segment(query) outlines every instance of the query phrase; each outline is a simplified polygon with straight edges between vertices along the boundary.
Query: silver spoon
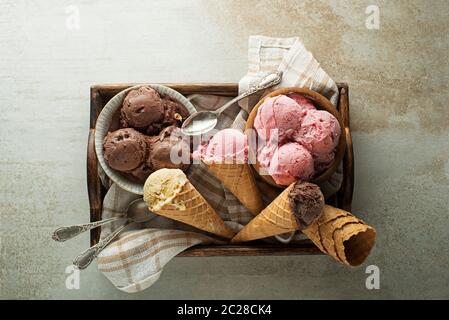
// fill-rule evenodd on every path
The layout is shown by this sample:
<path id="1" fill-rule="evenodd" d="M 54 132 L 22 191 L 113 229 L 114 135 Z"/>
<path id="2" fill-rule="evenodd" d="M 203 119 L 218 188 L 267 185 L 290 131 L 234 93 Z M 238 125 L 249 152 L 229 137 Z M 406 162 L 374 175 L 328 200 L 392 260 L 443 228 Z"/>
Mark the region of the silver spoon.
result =
<path id="1" fill-rule="evenodd" d="M 114 217 L 94 222 L 85 224 L 68 226 L 61 227 L 55 230 L 52 236 L 53 240 L 60 242 L 63 242 L 72 238 L 82 233 L 103 225 L 125 218 L 123 215 L 118 217 Z"/>
<path id="2" fill-rule="evenodd" d="M 55 230 L 52 236 L 53 240 L 60 242 L 66 241 L 82 233 L 98 227 L 118 220 L 126 218 L 126 215 L 121 215 L 123 216 L 114 217 L 101 220 L 90 223 L 78 225 L 66 226 L 61 227 Z M 134 202 L 133 200 L 130 204 L 127 209 L 127 213 L 130 205 Z M 146 206 L 147 213 L 150 214 L 150 212 Z M 137 200 L 144 201 L 141 199 L 137 199 L 135 201 L 137 204 Z"/>
<path id="3" fill-rule="evenodd" d="M 265 89 L 272 87 L 280 83 L 282 78 L 282 72 L 277 72 L 275 73 L 271 73 L 262 78 L 259 82 L 252 86 L 245 92 L 236 97 L 218 109 L 213 111 L 203 111 L 197 112 L 189 116 L 183 123 L 181 129 L 182 133 L 192 136 L 206 133 L 214 129 L 217 124 L 219 115 L 229 107 L 238 101 Z"/>
<path id="4" fill-rule="evenodd" d="M 73 264 L 80 269 L 86 269 L 90 264 L 107 245 L 121 232 L 132 222 L 141 223 L 147 222 L 156 217 L 156 215 L 149 210 L 145 202 L 141 199 L 138 199 L 131 202 L 128 207 L 126 216 L 127 220 L 125 224 L 118 228 L 109 235 L 100 241 L 95 245 L 89 248 L 83 252 L 74 259 Z"/>

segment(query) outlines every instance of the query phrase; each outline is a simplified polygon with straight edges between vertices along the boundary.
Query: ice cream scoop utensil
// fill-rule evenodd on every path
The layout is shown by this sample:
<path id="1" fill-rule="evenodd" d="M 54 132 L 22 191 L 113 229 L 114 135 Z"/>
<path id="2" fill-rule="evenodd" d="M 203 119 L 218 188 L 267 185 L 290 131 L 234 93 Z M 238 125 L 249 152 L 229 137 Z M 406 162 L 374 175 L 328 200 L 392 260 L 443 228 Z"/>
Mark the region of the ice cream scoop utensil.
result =
<path id="1" fill-rule="evenodd" d="M 240 100 L 263 90 L 279 84 L 282 78 L 282 72 L 278 72 L 274 73 L 271 73 L 262 78 L 259 82 L 249 88 L 249 89 L 233 99 L 218 109 L 213 111 L 201 111 L 193 114 L 184 121 L 182 125 L 181 130 L 184 134 L 193 136 L 206 133 L 214 129 L 217 124 L 219 116 L 229 107 Z"/>
<path id="2" fill-rule="evenodd" d="M 105 238 L 101 240 L 95 245 L 89 248 L 83 252 L 74 259 L 73 264 L 80 269 L 86 269 L 90 264 L 107 245 L 132 222 L 141 223 L 147 222 L 157 216 L 155 214 L 148 210 L 148 207 L 142 199 L 138 199 L 131 202 L 128 207 L 127 212 L 127 220 L 125 224 L 118 228 Z"/>

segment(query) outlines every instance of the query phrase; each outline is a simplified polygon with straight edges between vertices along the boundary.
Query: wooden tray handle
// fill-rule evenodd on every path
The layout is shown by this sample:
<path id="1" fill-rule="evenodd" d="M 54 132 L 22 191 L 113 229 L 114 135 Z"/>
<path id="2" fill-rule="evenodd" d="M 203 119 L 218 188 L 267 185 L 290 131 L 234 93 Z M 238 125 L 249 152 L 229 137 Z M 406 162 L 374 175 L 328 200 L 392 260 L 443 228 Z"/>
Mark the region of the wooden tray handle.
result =
<path id="1" fill-rule="evenodd" d="M 90 128 L 89 132 L 87 152 L 87 184 L 88 194 L 90 209 L 90 220 L 91 222 L 100 220 L 101 218 L 102 203 L 101 184 L 100 180 L 98 177 L 97 166 L 98 162 L 95 151 L 95 130 Z M 100 234 L 101 230 L 100 228 L 96 228 L 91 231 L 91 246 L 97 244 Z"/>
<path id="2" fill-rule="evenodd" d="M 346 147 L 345 154 L 343 158 L 343 177 L 342 185 L 339 191 L 337 196 L 340 207 L 344 210 L 351 212 L 351 207 L 353 194 L 354 182 L 354 158 L 352 138 L 350 128 L 349 101 L 349 94 L 347 86 L 342 86 L 340 92 L 340 99 L 339 103 L 340 107 L 340 112 L 342 116 L 343 120 L 346 137 Z"/>

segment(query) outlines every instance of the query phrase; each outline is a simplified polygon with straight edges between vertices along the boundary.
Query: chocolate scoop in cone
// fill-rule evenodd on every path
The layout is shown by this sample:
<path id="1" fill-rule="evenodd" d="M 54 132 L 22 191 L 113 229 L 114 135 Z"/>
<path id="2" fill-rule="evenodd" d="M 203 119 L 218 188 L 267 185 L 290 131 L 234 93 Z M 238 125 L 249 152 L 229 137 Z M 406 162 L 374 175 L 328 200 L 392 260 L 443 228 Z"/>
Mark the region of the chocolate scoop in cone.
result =
<path id="1" fill-rule="evenodd" d="M 287 188 L 266 208 L 246 225 L 232 240 L 233 243 L 249 241 L 264 238 L 297 230 L 306 228 L 320 216 L 324 205 L 324 198 L 318 186 L 314 184 L 306 182 L 297 182 L 292 184 Z M 292 204 L 294 209 L 292 211 Z"/>
<path id="2" fill-rule="evenodd" d="M 362 264 L 371 251 L 375 241 L 376 230 L 348 212 L 324 204 L 324 198 L 318 186 L 310 183 L 296 182 L 283 191 L 275 200 L 236 235 L 231 242 L 235 243 L 254 240 L 301 229 L 321 251 L 331 256 L 341 263 L 351 266 L 356 266 Z"/>
<path id="3" fill-rule="evenodd" d="M 324 206 L 324 197 L 319 187 L 315 184 L 307 182 L 295 182 L 288 195 L 290 209 L 298 223 L 298 228 L 301 230 L 305 229 L 311 225 L 321 216 Z"/>

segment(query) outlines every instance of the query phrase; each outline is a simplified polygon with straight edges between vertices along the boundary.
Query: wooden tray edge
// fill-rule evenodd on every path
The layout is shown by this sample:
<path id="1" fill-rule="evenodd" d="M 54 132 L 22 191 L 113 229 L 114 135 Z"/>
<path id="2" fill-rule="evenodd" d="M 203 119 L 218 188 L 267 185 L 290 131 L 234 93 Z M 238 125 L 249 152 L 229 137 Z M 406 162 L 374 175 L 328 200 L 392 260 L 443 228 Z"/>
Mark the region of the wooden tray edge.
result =
<path id="1" fill-rule="evenodd" d="M 205 257 L 228 256 L 280 256 L 303 255 L 319 255 L 323 253 L 315 246 L 308 243 L 300 245 L 274 245 L 232 246 L 220 246 L 214 245 L 200 246 L 202 245 L 195 246 L 184 251 L 177 255 L 179 257 Z"/>

